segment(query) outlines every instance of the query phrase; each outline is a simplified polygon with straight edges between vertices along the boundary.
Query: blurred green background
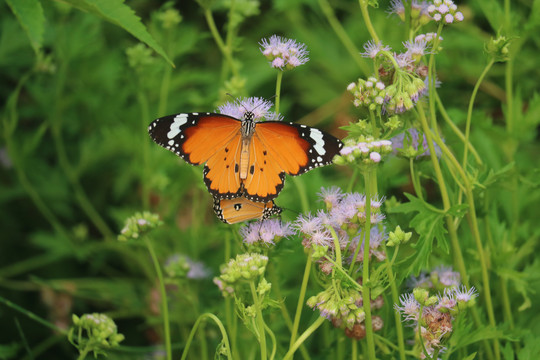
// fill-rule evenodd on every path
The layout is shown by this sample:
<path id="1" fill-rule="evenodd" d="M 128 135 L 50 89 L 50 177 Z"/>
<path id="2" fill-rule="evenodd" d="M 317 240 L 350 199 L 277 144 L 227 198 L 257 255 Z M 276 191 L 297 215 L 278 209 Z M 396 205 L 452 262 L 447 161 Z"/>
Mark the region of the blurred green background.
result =
<path id="1" fill-rule="evenodd" d="M 193 167 L 151 142 L 146 126 L 155 118 L 177 112 L 214 111 L 230 94 L 271 98 L 275 91 L 276 71 L 269 67 L 257 43 L 275 33 L 307 44 L 310 62 L 283 75 L 281 111 L 286 120 L 316 126 L 342 138 L 346 133 L 338 128 L 362 116 L 352 105 L 345 86 L 359 77 L 372 75 L 372 63 L 355 53 L 351 54 L 335 34 L 323 9 L 326 0 L 263 1 L 237 0 L 232 40 L 238 77 L 224 70 L 224 59 L 209 30 L 203 9 L 196 1 L 171 2 L 135 0 L 125 2 L 142 20 L 149 32 L 177 67 L 173 67 L 117 24 L 59 1 L 41 1 L 45 19 L 42 45 L 36 53 L 25 31 L 5 1 L 0 1 L 0 100 L 2 120 L 0 147 L 0 296 L 64 328 L 69 325 L 71 313 L 104 312 L 114 317 L 126 339 L 122 345 L 141 347 L 129 352 L 113 353 L 110 358 L 150 358 L 148 346 L 162 344 L 153 270 L 145 250 L 115 242 L 125 219 L 136 211 L 149 210 L 159 213 L 166 225 L 152 235 L 161 260 L 179 252 L 204 263 L 214 276 L 224 260 L 224 237 L 234 237 L 235 228 L 218 222 L 212 211 L 211 199 L 202 182 L 202 167 Z M 504 120 L 506 93 L 503 64 L 496 64 L 482 85 L 475 106 L 471 138 L 489 169 L 499 170 L 509 163 L 507 154 L 517 148 L 516 168 L 520 175 L 519 201 L 522 226 L 518 230 L 523 238 L 539 236 L 534 220 L 538 215 L 538 127 L 540 108 L 537 94 L 539 75 L 538 2 L 518 1 L 512 4 L 511 20 L 520 54 L 513 57 L 515 109 L 519 116 L 513 136 L 509 139 Z M 500 1 L 474 0 L 459 4 L 466 21 L 444 30 L 443 53 L 437 57 L 437 73 L 442 84 L 438 92 L 455 124 L 462 127 L 471 91 L 486 62 L 483 44 L 498 32 L 506 18 Z M 31 358 L 24 349 L 27 345 L 37 358 L 74 358 L 75 351 L 63 337 L 9 307 L 0 306 L 0 358 Z M 181 345 L 197 316 L 204 311 L 218 312 L 223 301 L 211 278 L 181 284 L 171 305 L 173 316 L 173 342 Z M 332 166 L 307 173 L 297 180 L 289 178 L 276 203 L 285 209 L 282 220 L 293 220 L 301 210 L 296 186 L 305 186 L 313 212 L 321 206 L 315 199 L 321 186 L 346 186 L 352 171 Z M 356 1 L 331 1 L 333 14 L 359 52 L 369 38 Z M 299 240 L 286 243 L 275 265 L 288 277 L 282 279 L 292 309 L 304 262 Z M 403 191 L 411 192 L 406 161 L 392 158 L 379 171 L 380 196 L 403 198 Z M 383 42 L 399 50 L 404 39 L 403 23 L 386 12 L 389 2 L 382 1 L 370 13 L 374 25 Z M 230 1 L 214 1 L 211 6 L 218 31 L 225 37 Z M 511 204 L 508 182 L 495 187 L 500 204 Z M 509 205 L 497 208 L 503 226 L 511 227 L 513 216 Z M 461 145 L 441 124 L 447 143 L 461 156 Z M 181 23 L 167 23 L 171 8 L 180 11 Z M 208 328 L 209 349 L 218 344 L 218 333 Z M 438 196 L 428 181 L 428 199 L 437 203 Z M 325 358 L 324 351 L 312 358 Z"/>

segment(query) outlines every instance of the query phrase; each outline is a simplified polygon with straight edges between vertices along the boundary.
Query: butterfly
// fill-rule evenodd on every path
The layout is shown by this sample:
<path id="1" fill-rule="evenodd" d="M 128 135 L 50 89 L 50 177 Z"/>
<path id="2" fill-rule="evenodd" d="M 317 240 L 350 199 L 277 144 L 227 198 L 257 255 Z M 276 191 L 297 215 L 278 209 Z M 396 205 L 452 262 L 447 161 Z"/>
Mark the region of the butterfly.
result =
<path id="1" fill-rule="evenodd" d="M 279 214 L 283 211 L 280 207 L 276 206 L 273 200 L 271 200 L 265 203 L 252 201 L 244 197 L 237 197 L 239 198 L 227 199 L 222 199 L 214 198 L 214 203 L 213 208 L 216 215 L 221 221 L 228 224 L 232 224 L 249 220 L 256 219 L 264 220 L 273 215 Z"/>
<path id="2" fill-rule="evenodd" d="M 158 118 L 150 124 L 148 130 L 151 137 L 157 144 L 175 153 L 189 163 L 195 165 L 205 164 L 203 173 L 205 183 L 212 196 L 220 200 L 236 198 L 243 196 L 249 200 L 265 203 L 277 197 L 283 186 L 286 174 L 293 175 L 300 175 L 314 168 L 330 164 L 343 145 L 340 140 L 318 129 L 303 125 L 274 121 L 255 122 L 253 111 L 246 111 L 241 120 L 224 114 L 210 113 L 181 113 Z"/>

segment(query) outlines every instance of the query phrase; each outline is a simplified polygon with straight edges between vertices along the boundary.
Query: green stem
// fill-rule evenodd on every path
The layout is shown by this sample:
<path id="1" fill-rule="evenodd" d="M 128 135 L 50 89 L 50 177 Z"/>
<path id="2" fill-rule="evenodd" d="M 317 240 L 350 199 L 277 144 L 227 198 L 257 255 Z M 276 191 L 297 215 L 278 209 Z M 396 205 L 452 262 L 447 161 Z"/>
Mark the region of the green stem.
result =
<path id="1" fill-rule="evenodd" d="M 256 310 L 257 316 L 256 314 L 256 319 L 258 331 L 258 338 L 260 346 L 261 358 L 263 360 L 267 360 L 266 336 L 265 331 L 265 325 L 263 317 L 262 312 L 259 296 L 257 293 L 255 286 L 254 281 L 250 281 L 250 286 L 251 292 Z"/>
<path id="2" fill-rule="evenodd" d="M 31 312 L 8 300 L 1 296 L 0 297 L 0 302 L 13 309 L 21 313 L 31 319 L 52 330 L 59 333 L 64 334 L 68 333 L 63 329 Z"/>
<path id="3" fill-rule="evenodd" d="M 480 86 L 487 73 L 488 73 L 494 63 L 494 60 L 491 60 L 487 65 L 482 73 L 479 77 L 474 87 L 470 98 L 469 103 L 466 122 L 465 137 L 464 141 L 465 143 L 463 158 L 462 167 L 465 171 L 467 168 L 467 158 L 469 146 L 465 145 L 469 143 L 470 129 L 472 118 L 472 113 L 474 105 L 474 102 Z"/>
<path id="4" fill-rule="evenodd" d="M 277 344 L 275 336 L 272 330 L 265 324 L 264 323 L 265 330 L 268 334 L 270 337 L 272 341 L 272 351 L 270 355 L 270 359 L 268 360 L 272 360 L 276 357 L 275 356 L 277 349 Z"/>
<path id="5" fill-rule="evenodd" d="M 288 351 L 283 358 L 283 360 L 287 360 L 292 359 L 293 356 L 295 352 L 302 343 L 319 327 L 320 327 L 325 320 L 325 318 L 321 317 L 320 317 L 309 327 L 304 332 L 296 341 L 293 345 Z"/>
<path id="6" fill-rule="evenodd" d="M 150 167 L 150 161 L 149 157 L 150 149 L 150 140 L 145 131 L 141 133 L 141 139 L 143 172 L 141 176 L 142 198 L 143 209 L 149 209 L 150 203 L 150 191 L 149 187 Z M 149 117 L 149 107 L 147 97 L 143 94 L 142 90 L 138 90 L 137 97 L 141 110 L 141 129 L 145 129 L 147 125 Z"/>
<path id="7" fill-rule="evenodd" d="M 409 158 L 409 163 L 411 179 L 412 184 L 416 194 L 419 199 L 424 200 L 423 197 L 422 189 L 417 175 L 415 171 L 414 164 L 414 160 L 411 156 L 411 158 Z"/>
<path id="8" fill-rule="evenodd" d="M 224 55 L 228 65 L 234 76 L 238 76 L 238 71 L 234 63 L 231 50 L 230 48 L 226 46 L 215 24 L 211 10 L 208 8 L 204 8 L 204 14 L 212 35 L 215 41 L 223 55 Z"/>
<path id="9" fill-rule="evenodd" d="M 227 333 L 221 321 L 214 314 L 208 313 L 204 313 L 199 316 L 196 321 L 188 337 L 184 350 L 182 354 L 181 360 L 185 360 L 187 357 L 191 343 L 197 330 L 199 325 L 204 319 L 209 318 L 214 321 L 219 328 L 222 336 L 226 351 L 226 355 L 228 359 L 233 359 L 230 347 Z"/>
<path id="10" fill-rule="evenodd" d="M 388 257 L 388 252 L 384 241 L 382 241 L 383 247 L 386 254 L 386 260 L 388 281 L 390 285 L 392 300 L 394 304 L 399 304 L 399 295 L 396 282 L 395 276 L 392 270 L 392 266 L 395 259 L 398 251 L 399 245 L 395 247 L 394 255 L 391 263 Z M 405 353 L 404 336 L 401 318 L 399 312 L 394 311 L 394 318 L 396 326 L 396 330 L 398 341 L 400 360 L 406 360 Z"/>
<path id="11" fill-rule="evenodd" d="M 368 7 L 369 3 L 368 0 L 359 0 L 359 3 L 363 19 L 366 27 L 371 36 L 375 43 L 379 43 L 380 41 L 372 24 L 369 16 Z"/>
<path id="12" fill-rule="evenodd" d="M 370 73 L 370 69 L 366 62 L 360 54 L 360 50 L 356 48 L 356 47 L 341 24 L 340 20 L 336 16 L 333 10 L 327 0 L 319 0 L 319 5 L 325 16 L 326 16 L 327 20 L 337 36 L 363 73 L 366 74 Z"/>
<path id="13" fill-rule="evenodd" d="M 309 208 L 309 203 L 307 194 L 304 183 L 301 177 L 293 177 L 293 181 L 296 187 L 298 192 L 297 195 L 299 196 L 302 210 L 303 214 L 309 212 L 310 206 Z"/>
<path id="14" fill-rule="evenodd" d="M 280 104 L 280 96 L 282 79 L 283 75 L 283 71 L 282 70 L 278 70 L 278 72 L 276 82 L 275 102 L 275 110 L 276 114 L 279 114 Z"/>
<path id="15" fill-rule="evenodd" d="M 434 146 L 434 140 L 428 125 L 423 108 L 420 104 L 417 108 L 419 117 L 428 146 L 430 153 L 431 160 L 443 202 L 443 206 L 445 213 L 451 206 L 449 196 L 436 152 Z M 464 260 L 456 229 L 452 217 L 448 214 L 445 218 L 448 231 L 450 236 L 454 257 L 454 261 L 461 275 L 465 285 L 468 287 L 468 277 Z"/>
<path id="16" fill-rule="evenodd" d="M 454 123 L 450 118 L 439 96 L 437 91 L 433 91 L 439 112 L 447 124 L 449 126 L 456 136 L 458 136 L 463 143 L 468 147 L 475 159 L 478 165 L 483 165 L 483 161 L 474 147 L 470 142 L 465 141 L 465 135 L 461 131 Z"/>
<path id="17" fill-rule="evenodd" d="M 362 277 L 362 284 L 363 292 L 362 290 L 363 307 L 365 314 L 365 319 L 364 319 L 366 335 L 367 349 L 369 359 L 376 359 L 371 313 L 370 281 L 369 274 L 370 239 L 371 217 L 371 172 L 369 169 L 364 172 L 365 194 L 365 212 L 366 216 L 364 228 L 364 245 Z M 359 241 L 358 249 L 361 245 Z M 353 258 L 353 263 L 354 261 L 356 258 Z"/>
<path id="18" fill-rule="evenodd" d="M 293 347 L 292 346 L 296 340 L 298 330 L 305 297 L 311 268 L 312 260 L 311 251 L 308 252 L 307 258 L 302 282 L 298 301 L 292 330 L 291 334 L 290 343 L 289 347 Z"/>
<path id="19" fill-rule="evenodd" d="M 358 177 L 359 170 L 358 167 L 354 167 L 353 172 L 349 180 L 348 184 L 346 188 L 346 192 L 350 193 L 352 190 L 357 177 Z"/>
<path id="20" fill-rule="evenodd" d="M 171 341 L 169 319 L 168 307 L 167 302 L 167 296 L 161 268 L 153 247 L 151 241 L 145 236 L 144 240 L 151 257 L 158 279 L 160 293 L 161 297 L 164 328 L 165 343 L 166 347 L 167 356 L 167 360 L 172 360 L 172 354 Z"/>
<path id="21" fill-rule="evenodd" d="M 77 359 L 77 360 L 81 360 L 85 359 L 87 355 L 90 350 L 90 348 L 89 347 L 85 347 L 85 349 L 81 351 Z"/>
<path id="22" fill-rule="evenodd" d="M 449 160 L 461 177 L 466 189 L 465 195 L 469 206 L 469 224 L 479 257 L 482 273 L 482 279 L 484 288 L 483 293 L 484 293 L 488 317 L 490 325 L 494 327 L 496 326 L 493 307 L 491 297 L 486 255 L 484 251 L 478 228 L 472 185 L 467 175 L 451 152 L 443 142 L 439 139 L 435 138 L 435 140 L 448 160 Z M 498 339 L 494 339 L 494 349 L 487 347 L 487 354 L 489 359 L 493 359 L 493 354 L 497 360 L 500 358 Z M 454 229 L 453 222 L 450 221 L 451 227 L 447 220 L 448 229 L 453 243 L 453 238 L 450 229 Z M 469 287 L 468 277 L 462 274 L 462 278 L 465 285 Z M 431 131 L 426 128 L 426 135 L 429 144 L 431 136 Z M 479 326 L 479 319 L 477 313 L 473 311 L 475 321 Z M 424 117 L 420 116 L 422 123 L 427 125 Z M 465 264 L 458 263 L 458 269 Z M 461 256 L 461 251 L 459 255 Z"/>

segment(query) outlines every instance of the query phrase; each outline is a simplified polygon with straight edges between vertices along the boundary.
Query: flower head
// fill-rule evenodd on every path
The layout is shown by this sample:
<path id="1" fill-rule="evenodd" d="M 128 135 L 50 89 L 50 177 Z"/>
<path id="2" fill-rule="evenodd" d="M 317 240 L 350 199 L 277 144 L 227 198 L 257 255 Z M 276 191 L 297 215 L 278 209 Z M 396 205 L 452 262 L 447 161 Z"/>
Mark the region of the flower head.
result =
<path id="1" fill-rule="evenodd" d="M 427 7 L 427 11 L 432 18 L 437 22 L 443 21 L 444 24 L 450 24 L 455 21 L 460 22 L 464 19 L 462 12 L 457 11 L 457 7 L 452 0 L 443 0 L 441 1 L 436 1 L 432 4 Z"/>
<path id="2" fill-rule="evenodd" d="M 160 220 L 158 215 L 148 212 L 144 212 L 142 213 L 138 212 L 133 216 L 126 220 L 125 225 L 118 236 L 118 241 L 127 241 L 131 239 L 138 239 L 142 235 L 147 232 L 161 225 L 162 221 Z"/>
<path id="3" fill-rule="evenodd" d="M 280 70 L 287 69 L 291 69 L 304 64 L 309 60 L 308 55 L 309 53 L 306 48 L 305 44 L 294 41 L 296 40 L 284 38 L 273 34 L 269 39 L 262 39 L 259 45 L 261 46 L 260 50 L 263 54 L 270 62 L 271 66 Z"/>
<path id="4" fill-rule="evenodd" d="M 258 243 L 266 245 L 274 245 L 276 241 L 280 240 L 280 239 L 294 234 L 291 224 L 286 222 L 282 222 L 277 219 L 271 219 L 262 221 L 254 222 L 244 226 L 240 229 L 240 233 L 246 244 L 251 244 Z"/>
<path id="5" fill-rule="evenodd" d="M 391 49 L 388 45 L 384 45 L 380 42 L 375 42 L 371 40 L 366 43 L 363 45 L 365 52 L 364 52 L 360 54 L 364 57 L 368 57 L 372 59 L 375 59 L 380 52 L 383 51 L 390 51 Z"/>
<path id="6" fill-rule="evenodd" d="M 255 121 L 260 121 L 261 119 L 274 121 L 278 121 L 282 120 L 282 115 L 270 111 L 270 109 L 273 105 L 273 103 L 260 97 L 251 97 L 247 98 L 244 98 L 234 102 L 228 102 L 218 107 L 218 111 L 222 114 L 230 116 L 239 119 L 243 119 L 247 111 L 253 113 Z"/>

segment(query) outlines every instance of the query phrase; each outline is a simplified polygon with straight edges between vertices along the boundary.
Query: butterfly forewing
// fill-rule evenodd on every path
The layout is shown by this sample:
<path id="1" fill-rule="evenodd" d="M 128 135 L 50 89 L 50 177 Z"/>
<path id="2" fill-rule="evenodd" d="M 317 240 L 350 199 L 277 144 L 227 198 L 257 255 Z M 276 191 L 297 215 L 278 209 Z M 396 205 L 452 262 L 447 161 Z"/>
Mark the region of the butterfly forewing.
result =
<path id="1" fill-rule="evenodd" d="M 210 158 L 218 152 L 226 149 L 228 144 L 239 132 L 241 125 L 241 121 L 228 116 L 218 114 L 206 113 L 183 113 L 181 114 L 167 116 L 157 119 L 150 124 L 148 131 L 153 140 L 159 145 L 173 152 L 191 164 L 198 165 L 204 163 Z"/>

